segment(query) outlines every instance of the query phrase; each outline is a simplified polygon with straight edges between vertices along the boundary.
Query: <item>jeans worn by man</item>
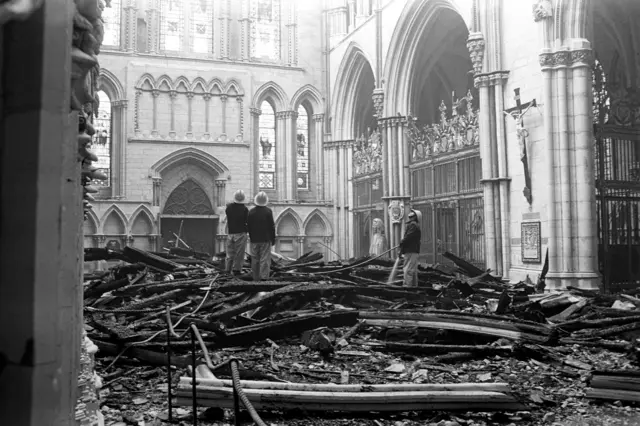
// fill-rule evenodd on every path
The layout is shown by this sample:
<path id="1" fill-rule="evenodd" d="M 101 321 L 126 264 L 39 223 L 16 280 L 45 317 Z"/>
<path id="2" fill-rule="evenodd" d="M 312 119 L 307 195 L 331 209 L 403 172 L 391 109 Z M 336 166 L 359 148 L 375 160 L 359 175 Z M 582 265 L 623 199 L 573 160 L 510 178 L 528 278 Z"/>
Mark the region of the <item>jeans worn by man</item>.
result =
<path id="1" fill-rule="evenodd" d="M 275 245 L 276 232 L 272 210 L 267 206 L 268 202 L 268 196 L 263 192 L 259 192 L 254 199 L 255 207 L 249 211 L 248 222 L 248 227 L 251 244 L 252 267 L 253 281 L 265 280 L 269 278 L 271 259 L 271 246 Z"/>
<path id="2" fill-rule="evenodd" d="M 408 221 L 406 225 L 405 233 L 400 243 L 400 255 L 404 255 L 404 265 L 403 269 L 404 281 L 404 286 L 409 287 L 418 287 L 418 257 L 420 252 L 421 232 L 419 225 L 422 215 L 420 211 L 415 210 L 411 210 L 408 216 Z"/>
<path id="3" fill-rule="evenodd" d="M 245 204 L 245 195 L 242 190 L 238 190 L 234 195 L 234 202 L 227 205 L 225 211 L 227 219 L 228 229 L 228 234 L 226 246 L 226 271 L 229 273 L 240 274 L 244 261 L 247 240 L 248 224 L 248 209 Z"/>

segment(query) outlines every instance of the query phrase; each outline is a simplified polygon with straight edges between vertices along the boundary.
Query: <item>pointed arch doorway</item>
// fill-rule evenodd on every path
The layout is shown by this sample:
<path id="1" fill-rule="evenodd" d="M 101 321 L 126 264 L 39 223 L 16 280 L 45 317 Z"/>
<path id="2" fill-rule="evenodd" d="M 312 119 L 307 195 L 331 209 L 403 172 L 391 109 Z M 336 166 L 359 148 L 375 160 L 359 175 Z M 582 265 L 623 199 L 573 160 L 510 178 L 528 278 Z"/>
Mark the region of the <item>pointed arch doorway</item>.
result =
<path id="1" fill-rule="evenodd" d="M 210 199 L 202 187 L 194 180 L 189 178 L 176 187 L 168 197 L 160 218 L 160 223 L 163 252 L 173 247 L 189 248 L 197 252 L 213 255 L 215 251 L 215 243 L 219 217 L 215 212 Z M 181 241 L 178 243 L 178 236 Z"/>

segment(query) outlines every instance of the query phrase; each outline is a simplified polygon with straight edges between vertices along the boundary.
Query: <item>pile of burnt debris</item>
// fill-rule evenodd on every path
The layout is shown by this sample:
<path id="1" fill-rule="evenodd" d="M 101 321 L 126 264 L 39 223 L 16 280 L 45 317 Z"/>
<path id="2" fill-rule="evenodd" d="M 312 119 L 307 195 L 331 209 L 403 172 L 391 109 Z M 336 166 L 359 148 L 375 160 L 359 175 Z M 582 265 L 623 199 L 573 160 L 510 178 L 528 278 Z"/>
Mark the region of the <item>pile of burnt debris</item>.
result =
<path id="1" fill-rule="evenodd" d="M 308 253 L 296 260 L 273 256 L 270 281 L 251 282 L 249 258 L 245 266 L 246 275 L 234 276 L 224 273 L 224 258 L 180 253 L 151 253 L 127 247 L 123 250 L 85 249 L 85 261 L 105 260 L 116 264 L 108 270 L 85 275 L 85 314 L 88 336 L 99 347 L 100 373 L 107 385 L 102 394 L 114 403 L 135 406 L 123 386 L 135 373 L 140 381 L 153 378 L 165 395 L 155 399 L 166 411 L 169 391 L 174 405 L 191 406 L 195 394 L 198 407 L 234 408 L 231 360 L 235 360 L 245 396 L 260 412 L 290 410 L 356 412 L 497 412 L 530 413 L 515 418 L 529 423 L 551 422 L 550 407 L 592 400 L 640 401 L 640 372 L 636 370 L 639 360 L 640 300 L 628 294 L 608 295 L 572 288 L 562 292 L 544 293 L 540 283 L 507 283 L 447 252 L 451 265 L 419 265 L 419 287 L 402 287 L 402 281 L 388 282 L 394 261 L 372 257 L 325 263 L 319 253 Z M 544 394 L 545 385 L 561 387 L 557 397 Z"/>

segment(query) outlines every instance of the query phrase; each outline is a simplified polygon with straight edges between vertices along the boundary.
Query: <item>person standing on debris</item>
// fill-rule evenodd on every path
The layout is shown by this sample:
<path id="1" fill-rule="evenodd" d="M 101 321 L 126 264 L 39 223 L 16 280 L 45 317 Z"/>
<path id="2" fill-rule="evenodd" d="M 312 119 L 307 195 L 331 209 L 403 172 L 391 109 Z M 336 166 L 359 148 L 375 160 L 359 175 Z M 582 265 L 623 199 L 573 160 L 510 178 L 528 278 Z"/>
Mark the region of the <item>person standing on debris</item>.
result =
<path id="1" fill-rule="evenodd" d="M 252 270 L 253 280 L 258 281 L 268 279 L 270 270 L 271 258 L 271 246 L 275 245 L 276 232 L 272 210 L 267 206 L 268 202 L 268 197 L 266 193 L 261 191 L 255 196 L 254 201 L 256 206 L 249 211 L 248 222 L 249 237 L 251 244 Z"/>
<path id="2" fill-rule="evenodd" d="M 399 256 L 404 256 L 404 265 L 403 269 L 404 279 L 404 286 L 411 287 L 418 287 L 418 258 L 420 250 L 421 236 L 421 232 L 419 225 L 421 222 L 422 215 L 420 211 L 411 209 L 409 214 L 404 236 L 399 244 L 400 250 Z"/>
<path id="3" fill-rule="evenodd" d="M 248 215 L 249 211 L 245 204 L 245 193 L 241 190 L 237 190 L 234 195 L 234 202 L 227 204 L 225 212 L 227 217 L 228 233 L 226 248 L 226 271 L 235 275 L 239 275 L 243 266 L 247 240 L 248 224 Z"/>

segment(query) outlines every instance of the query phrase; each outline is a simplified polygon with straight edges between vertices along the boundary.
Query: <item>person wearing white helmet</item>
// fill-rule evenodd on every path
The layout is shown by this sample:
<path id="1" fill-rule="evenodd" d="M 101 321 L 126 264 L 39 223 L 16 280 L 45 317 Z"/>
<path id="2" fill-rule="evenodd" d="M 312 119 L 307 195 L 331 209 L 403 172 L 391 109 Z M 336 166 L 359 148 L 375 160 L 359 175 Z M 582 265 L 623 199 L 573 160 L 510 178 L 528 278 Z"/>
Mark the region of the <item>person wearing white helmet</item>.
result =
<path id="1" fill-rule="evenodd" d="M 265 280 L 269 278 L 271 259 L 271 246 L 275 245 L 276 233 L 274 220 L 272 210 L 267 206 L 268 202 L 268 197 L 266 193 L 261 191 L 254 198 L 255 207 L 250 210 L 248 220 L 249 237 L 251 242 L 252 272 L 254 282 L 255 281 Z"/>
<path id="2" fill-rule="evenodd" d="M 400 243 L 400 249 L 399 256 L 404 256 L 404 264 L 403 268 L 404 280 L 404 286 L 411 287 L 418 287 L 418 257 L 420 252 L 421 234 L 420 225 L 422 216 L 421 212 L 416 210 L 411 209 L 409 213 L 404 236 Z"/>
<path id="3" fill-rule="evenodd" d="M 226 272 L 236 275 L 239 275 L 243 266 L 247 240 L 248 224 L 248 209 L 245 204 L 245 193 L 241 190 L 237 190 L 234 195 L 234 202 L 227 204 L 225 212 L 227 217 L 228 233 L 226 248 Z"/>

